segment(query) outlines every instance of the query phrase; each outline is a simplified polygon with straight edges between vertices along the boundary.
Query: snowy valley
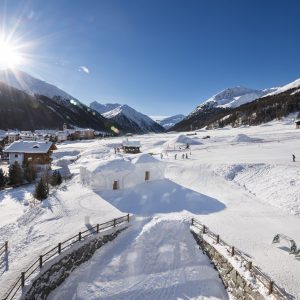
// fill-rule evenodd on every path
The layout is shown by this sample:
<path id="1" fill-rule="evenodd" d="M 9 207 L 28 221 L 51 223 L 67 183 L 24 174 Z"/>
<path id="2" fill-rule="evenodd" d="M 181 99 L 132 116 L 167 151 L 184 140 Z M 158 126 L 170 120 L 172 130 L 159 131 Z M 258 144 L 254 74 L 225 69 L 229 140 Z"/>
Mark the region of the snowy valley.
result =
<path id="1" fill-rule="evenodd" d="M 191 217 L 196 218 L 222 237 L 228 243 L 237 247 L 282 288 L 299 300 L 300 294 L 299 284 L 300 276 L 298 259 L 289 254 L 288 244 L 271 244 L 275 234 L 281 233 L 291 237 L 300 246 L 300 215 L 299 152 L 299 134 L 291 117 L 281 121 L 275 121 L 259 126 L 196 131 L 194 135 L 181 135 L 174 133 L 149 134 L 130 138 L 140 141 L 142 154 L 131 154 L 115 153 L 114 149 L 122 142 L 122 138 L 110 138 L 99 140 L 60 143 L 53 155 L 53 166 L 63 159 L 69 160 L 79 157 L 75 162 L 68 165 L 73 177 L 56 190 L 52 190 L 48 199 L 40 204 L 31 205 L 30 192 L 32 187 L 2 191 L 0 195 L 1 228 L 0 244 L 9 240 L 8 268 L 2 263 L 0 279 L 0 290 L 5 292 L 24 269 L 55 244 L 86 228 L 85 217 L 89 217 L 91 224 L 104 222 L 128 213 L 133 215 L 128 229 L 113 241 L 97 251 L 91 260 L 78 267 L 63 284 L 49 295 L 49 299 L 171 299 L 179 298 L 194 299 L 230 299 L 230 290 L 226 290 L 209 260 L 199 249 L 189 230 Z M 107 187 L 97 188 L 82 180 L 82 169 L 88 167 L 97 172 L 107 172 L 104 167 L 113 162 L 114 175 L 103 173 L 108 182 Z M 131 164 L 136 164 L 136 159 L 151 152 L 152 159 L 142 159 L 152 166 L 153 181 L 145 182 L 137 180 Z M 122 171 L 123 185 L 117 190 L 112 190 L 112 183 Z M 155 169 L 162 164 L 165 178 L 155 179 Z M 296 162 L 292 162 L 291 153 L 296 154 Z M 129 173 L 124 173 L 123 165 L 128 167 Z M 188 142 L 191 149 L 185 149 Z"/>

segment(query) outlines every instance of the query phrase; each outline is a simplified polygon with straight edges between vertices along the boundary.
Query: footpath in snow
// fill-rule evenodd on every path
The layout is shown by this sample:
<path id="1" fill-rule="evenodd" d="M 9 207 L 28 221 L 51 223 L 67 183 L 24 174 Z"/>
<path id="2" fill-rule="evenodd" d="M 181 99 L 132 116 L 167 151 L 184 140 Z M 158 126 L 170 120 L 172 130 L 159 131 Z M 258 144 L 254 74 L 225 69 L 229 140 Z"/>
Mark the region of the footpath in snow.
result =
<path id="1" fill-rule="evenodd" d="M 113 241 L 96 252 L 92 259 L 74 271 L 68 279 L 49 296 L 49 300 L 72 299 L 103 299 L 107 300 L 122 299 L 228 299 L 227 293 L 217 273 L 206 256 L 199 249 L 189 230 L 189 217 L 186 221 L 181 215 L 167 215 L 146 218 L 138 217 L 130 228 Z"/>

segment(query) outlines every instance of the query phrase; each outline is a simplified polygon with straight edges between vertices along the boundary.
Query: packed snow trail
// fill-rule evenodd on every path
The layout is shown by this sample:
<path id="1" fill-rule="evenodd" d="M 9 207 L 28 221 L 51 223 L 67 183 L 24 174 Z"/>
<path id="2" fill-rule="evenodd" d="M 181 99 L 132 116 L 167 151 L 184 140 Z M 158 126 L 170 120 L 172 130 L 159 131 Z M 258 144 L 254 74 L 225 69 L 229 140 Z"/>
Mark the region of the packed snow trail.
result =
<path id="1" fill-rule="evenodd" d="M 118 299 L 198 299 L 228 299 L 227 293 L 217 273 L 212 266 L 209 260 L 199 249 L 189 230 L 189 219 L 185 220 L 180 214 L 168 214 L 161 216 L 156 216 L 152 218 L 144 218 L 140 217 L 133 221 L 133 225 L 123 233 L 115 240 L 104 246 L 95 253 L 91 260 L 76 269 L 64 283 L 51 293 L 48 299 L 52 300 L 69 299 L 103 299 L 107 300 Z"/>

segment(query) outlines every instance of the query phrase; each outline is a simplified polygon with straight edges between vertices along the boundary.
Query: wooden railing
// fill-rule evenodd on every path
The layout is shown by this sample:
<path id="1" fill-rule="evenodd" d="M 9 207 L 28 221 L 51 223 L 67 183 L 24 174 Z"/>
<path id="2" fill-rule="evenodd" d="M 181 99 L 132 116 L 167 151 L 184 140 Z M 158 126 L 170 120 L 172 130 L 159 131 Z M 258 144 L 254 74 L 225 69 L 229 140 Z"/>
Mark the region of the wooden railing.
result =
<path id="1" fill-rule="evenodd" d="M 87 237 L 100 232 L 104 230 L 109 228 L 113 228 L 123 223 L 130 221 L 130 216 L 128 213 L 127 215 L 120 217 L 101 224 L 97 224 L 84 231 L 81 231 L 77 234 L 58 244 L 47 252 L 39 256 L 39 258 L 34 262 L 24 271 L 20 275 L 14 284 L 10 288 L 2 299 L 5 300 L 9 300 L 14 298 L 18 291 L 24 287 L 26 282 L 37 270 L 42 268 L 44 263 L 48 261 L 52 258 L 61 254 L 65 250 L 75 244 L 83 240 Z"/>
<path id="2" fill-rule="evenodd" d="M 1 257 L 4 253 L 7 254 L 8 252 L 8 241 L 4 241 L 6 242 L 1 246 L 0 247 L 0 255 Z"/>
<path id="3" fill-rule="evenodd" d="M 192 218 L 191 225 L 196 227 L 201 230 L 201 234 L 203 235 L 205 234 L 212 238 L 216 244 L 219 244 L 225 247 L 229 255 L 233 257 L 234 256 L 238 257 L 240 261 L 244 262 L 244 267 L 248 269 L 248 270 L 252 275 L 255 278 L 268 290 L 268 294 L 270 295 L 272 294 L 276 299 L 280 299 L 289 300 L 294 299 L 294 297 L 286 292 L 281 288 L 267 275 L 260 270 L 259 267 L 255 266 L 251 260 L 247 257 L 238 249 L 228 244 L 223 240 L 221 239 L 219 235 L 211 231 L 208 227 L 196 220 L 196 219 Z"/>

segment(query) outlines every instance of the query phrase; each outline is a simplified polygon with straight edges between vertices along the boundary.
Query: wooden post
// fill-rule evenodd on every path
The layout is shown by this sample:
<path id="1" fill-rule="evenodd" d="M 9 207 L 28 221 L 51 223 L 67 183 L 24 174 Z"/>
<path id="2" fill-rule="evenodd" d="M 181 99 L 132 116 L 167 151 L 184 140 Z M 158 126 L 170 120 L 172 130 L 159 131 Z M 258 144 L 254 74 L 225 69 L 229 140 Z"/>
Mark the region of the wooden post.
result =
<path id="1" fill-rule="evenodd" d="M 216 243 L 219 244 L 220 240 L 220 238 L 218 234 L 216 237 Z"/>
<path id="2" fill-rule="evenodd" d="M 21 287 L 23 288 L 25 285 L 25 272 L 21 272 Z"/>
<path id="3" fill-rule="evenodd" d="M 97 233 L 99 233 L 99 224 L 97 224 Z"/>
<path id="4" fill-rule="evenodd" d="M 233 245 L 231 248 L 231 256 L 234 256 L 235 254 L 235 249 Z"/>
<path id="5" fill-rule="evenodd" d="M 130 220 L 130 215 L 128 213 L 127 215 L 127 220 L 128 224 Z"/>
<path id="6" fill-rule="evenodd" d="M 252 261 L 249 261 L 248 264 L 248 269 L 251 270 L 252 268 Z"/>
<path id="7" fill-rule="evenodd" d="M 115 228 L 116 224 L 116 219 L 114 219 L 113 221 L 113 225 Z"/>
<path id="8" fill-rule="evenodd" d="M 81 235 L 81 232 L 79 232 L 78 239 L 80 242 L 82 237 Z"/>
<path id="9" fill-rule="evenodd" d="M 58 254 L 62 253 L 61 252 L 61 243 L 58 243 Z"/>
<path id="10" fill-rule="evenodd" d="M 274 282 L 272 281 L 270 281 L 269 284 L 269 295 L 273 293 L 273 286 Z"/>
<path id="11" fill-rule="evenodd" d="M 6 241 L 5 244 L 5 251 L 7 255 L 8 249 L 8 241 Z"/>
<path id="12" fill-rule="evenodd" d="M 203 225 L 203 234 L 207 233 L 206 232 L 206 227 L 207 226 Z"/>
<path id="13" fill-rule="evenodd" d="M 43 257 L 44 256 L 40 255 L 39 260 L 39 265 L 41 269 L 43 265 Z"/>

